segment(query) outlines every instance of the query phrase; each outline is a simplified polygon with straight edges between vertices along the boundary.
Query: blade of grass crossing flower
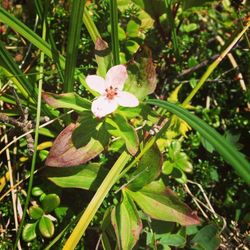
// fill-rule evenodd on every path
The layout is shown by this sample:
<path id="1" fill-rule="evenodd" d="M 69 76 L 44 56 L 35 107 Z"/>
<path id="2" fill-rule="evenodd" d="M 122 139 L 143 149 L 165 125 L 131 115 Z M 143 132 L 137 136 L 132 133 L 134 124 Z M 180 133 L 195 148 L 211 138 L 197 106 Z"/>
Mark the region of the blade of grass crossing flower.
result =
<path id="1" fill-rule="evenodd" d="M 100 206 L 108 193 L 117 180 L 119 175 L 121 171 L 130 159 L 131 157 L 128 153 L 124 151 L 117 160 L 109 172 L 100 186 L 81 217 L 78 223 L 74 229 L 72 233 L 66 242 L 63 248 L 63 250 L 74 249 L 78 243 L 97 211 Z"/>
<path id="2" fill-rule="evenodd" d="M 213 72 L 219 64 L 229 52 L 235 45 L 248 29 L 250 25 L 250 23 L 249 21 L 245 27 L 244 27 L 242 31 L 238 33 L 232 41 L 221 54 L 207 69 L 205 73 L 203 75 L 200 80 L 187 97 L 182 104 L 183 107 L 185 107 L 192 99 L 198 91 L 203 85 L 207 79 Z"/>
<path id="3" fill-rule="evenodd" d="M 118 15 L 117 0 L 110 0 L 110 14 L 111 32 L 111 40 L 112 46 L 113 60 L 113 64 L 116 65 L 120 64 L 119 55 L 119 47 L 118 30 Z"/>
<path id="4" fill-rule="evenodd" d="M 165 101 L 159 100 L 148 100 L 147 103 L 161 107 L 166 109 L 185 121 L 202 135 L 217 151 L 228 163 L 232 165 L 238 174 L 244 180 L 250 185 L 250 164 L 238 150 L 221 136 L 218 132 L 209 126 L 199 118 L 189 112 L 183 108 L 174 104 Z"/>
<path id="5" fill-rule="evenodd" d="M 30 201 L 32 188 L 33 186 L 34 173 L 36 164 L 37 154 L 37 149 L 39 134 L 39 129 L 41 114 L 41 97 L 43 80 L 44 64 L 44 53 L 42 52 L 41 51 L 40 58 L 39 76 L 38 89 L 37 105 L 36 120 L 35 132 L 34 145 L 34 152 L 32 158 L 30 173 L 30 177 L 28 187 L 27 195 L 23 211 L 23 215 L 19 226 L 15 243 L 13 249 L 15 250 L 17 247 L 25 221 L 25 219 Z M 42 32 L 42 39 L 46 40 L 46 24 L 45 26 L 46 15 L 45 15 L 43 19 Z"/>
<path id="6" fill-rule="evenodd" d="M 66 54 L 65 76 L 64 84 L 63 89 L 65 93 L 74 91 L 73 90 L 74 82 L 74 74 L 75 70 L 78 51 L 78 47 L 80 39 L 80 33 L 81 29 L 83 12 L 85 1 L 81 0 L 76 0 L 72 2 L 72 8 L 70 16 L 70 20 L 68 36 Z"/>
<path id="7" fill-rule="evenodd" d="M 101 36 L 96 26 L 91 17 L 87 8 L 86 6 L 84 9 L 83 18 L 83 22 L 87 29 L 90 35 L 93 42 L 96 43 L 97 39 L 97 38 L 101 38 Z"/>

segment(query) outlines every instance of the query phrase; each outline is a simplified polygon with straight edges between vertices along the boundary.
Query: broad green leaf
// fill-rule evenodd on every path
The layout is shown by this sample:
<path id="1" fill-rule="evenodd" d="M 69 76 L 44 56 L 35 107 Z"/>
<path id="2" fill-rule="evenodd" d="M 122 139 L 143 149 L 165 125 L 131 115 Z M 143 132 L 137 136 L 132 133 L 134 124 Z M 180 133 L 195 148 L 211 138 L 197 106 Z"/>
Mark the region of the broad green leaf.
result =
<path id="1" fill-rule="evenodd" d="M 25 225 L 22 232 L 22 236 L 23 240 L 27 242 L 31 241 L 36 238 L 37 234 L 36 236 L 36 228 L 37 222 L 33 223 L 29 223 Z"/>
<path id="2" fill-rule="evenodd" d="M 79 188 L 89 190 L 96 190 L 101 183 L 107 173 L 107 171 L 97 163 L 92 163 L 88 164 L 79 166 L 76 167 L 66 168 L 62 172 L 60 169 L 56 168 L 50 168 L 46 170 L 45 175 L 51 181 L 57 185 L 64 188 Z"/>
<path id="3" fill-rule="evenodd" d="M 55 230 L 53 222 L 48 218 L 44 216 L 40 219 L 38 226 L 39 226 L 39 230 L 43 237 L 47 238 L 51 238 L 54 234 L 54 230 Z"/>
<path id="4" fill-rule="evenodd" d="M 140 160 L 136 169 L 133 173 L 130 179 L 131 180 L 133 180 L 127 187 L 133 191 L 136 191 L 140 189 L 144 186 L 150 183 L 158 177 L 161 172 L 162 160 L 162 155 L 157 146 L 158 145 L 155 145 L 149 149 L 142 157 Z"/>
<path id="5" fill-rule="evenodd" d="M 42 97 L 45 102 L 51 106 L 56 109 L 59 108 L 65 108 L 72 109 L 79 112 L 82 112 L 86 110 L 90 110 L 91 104 L 87 99 L 81 97 L 75 93 L 56 94 L 48 92 L 42 92 Z"/>
<path id="6" fill-rule="evenodd" d="M 218 231 L 218 229 L 215 224 L 211 224 L 204 227 L 200 230 L 198 232 L 194 237 L 192 240 L 192 242 L 196 247 L 197 245 L 201 248 L 198 249 L 210 250 L 214 250 L 218 248 L 220 244 L 220 239 Z"/>
<path id="7" fill-rule="evenodd" d="M 106 131 L 104 124 L 98 120 L 94 117 L 93 116 L 91 112 L 83 112 L 80 117 L 79 121 L 80 125 L 73 131 L 72 138 L 73 143 L 76 148 L 79 148 L 88 144 L 92 138 L 98 141 L 98 140 L 103 142 L 108 141 L 109 137 L 108 133 Z"/>
<path id="8" fill-rule="evenodd" d="M 98 67 L 97 70 L 97 75 L 101 76 L 101 77 L 105 78 L 106 74 L 108 70 L 111 66 L 111 61 L 112 57 L 111 52 L 108 45 L 105 41 L 100 38 L 97 38 L 95 45 L 95 56 Z"/>
<path id="9" fill-rule="evenodd" d="M 157 81 L 155 67 L 149 52 L 146 51 L 141 53 L 145 53 L 145 55 L 141 54 L 137 56 L 139 56 L 136 63 L 135 61 L 131 63 L 127 66 L 129 77 L 125 85 L 125 90 L 129 92 L 134 94 L 139 100 L 143 100 L 146 96 L 154 92 L 156 85 Z"/>
<path id="10" fill-rule="evenodd" d="M 161 235 L 159 240 L 159 244 L 161 244 L 163 246 L 171 246 L 183 248 L 185 245 L 186 241 L 185 237 L 181 236 L 183 235 L 178 234 L 174 234 L 166 233 L 168 234 Z"/>
<path id="11" fill-rule="evenodd" d="M 173 113 L 177 116 L 185 121 L 192 127 L 198 131 L 224 158 L 228 163 L 232 165 L 240 176 L 248 183 L 250 183 L 250 165 L 248 161 L 244 157 L 236 148 L 225 140 L 219 133 L 209 126 L 199 118 L 189 112 L 183 108 L 174 104 L 165 101 L 157 100 L 148 100 L 147 103 L 162 107 L 168 110 Z"/>
<path id="12" fill-rule="evenodd" d="M 41 202 L 42 207 L 45 213 L 49 213 L 51 212 L 60 205 L 60 197 L 56 194 L 49 194 L 45 196 Z"/>
<path id="13" fill-rule="evenodd" d="M 37 219 L 41 218 L 44 213 L 43 209 L 36 205 L 32 206 L 29 208 L 29 214 L 32 219 Z"/>
<path id="14" fill-rule="evenodd" d="M 123 199 L 121 203 L 116 206 L 113 210 L 111 215 L 111 219 L 116 235 L 119 247 L 119 249 L 132 249 L 138 240 L 142 229 L 142 222 L 139 216 L 134 203 L 132 199 L 124 192 L 123 195 Z"/>
<path id="15" fill-rule="evenodd" d="M 166 221 L 170 221 L 178 223 L 182 225 L 187 225 L 200 224 L 199 219 L 196 214 L 196 213 L 191 210 L 187 205 L 180 201 L 177 195 L 172 191 L 164 185 L 162 181 L 155 181 L 144 187 L 137 192 L 133 192 L 127 188 L 126 191 L 133 199 L 143 211 L 151 217 L 155 219 Z"/>
<path id="16" fill-rule="evenodd" d="M 48 166 L 58 167 L 75 166 L 82 164 L 92 159 L 101 153 L 108 142 L 106 137 L 102 139 L 102 138 L 95 139 L 91 138 L 89 142 L 85 146 L 78 148 L 75 147 L 72 141 L 72 134 L 77 125 L 72 123 L 66 127 L 58 136 L 55 140 L 53 145 L 46 160 L 45 164 Z"/>
<path id="17" fill-rule="evenodd" d="M 181 31 L 188 33 L 194 31 L 200 27 L 195 23 L 191 23 L 190 24 L 186 24 L 186 26 L 184 23 L 181 27 Z"/>
<path id="18" fill-rule="evenodd" d="M 107 125 L 106 124 L 107 130 L 111 135 L 117 136 L 115 137 L 120 137 L 125 141 L 126 147 L 130 154 L 135 155 L 137 152 L 139 144 L 139 141 L 138 136 L 135 130 L 127 121 L 123 116 L 117 113 L 118 114 L 114 114 L 113 119 L 108 118 L 106 119 Z"/>

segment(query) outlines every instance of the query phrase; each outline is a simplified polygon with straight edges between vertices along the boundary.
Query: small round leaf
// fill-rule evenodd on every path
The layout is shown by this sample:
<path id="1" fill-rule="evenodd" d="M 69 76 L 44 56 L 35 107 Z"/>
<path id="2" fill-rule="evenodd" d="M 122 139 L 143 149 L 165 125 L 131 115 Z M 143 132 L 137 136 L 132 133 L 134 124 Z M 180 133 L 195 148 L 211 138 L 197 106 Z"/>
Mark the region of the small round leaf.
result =
<path id="1" fill-rule="evenodd" d="M 44 216 L 42 217 L 41 218 L 39 222 L 39 226 L 38 224 L 40 232 L 41 233 L 43 237 L 47 238 L 51 238 L 54 234 L 54 225 L 52 221 L 48 218 Z"/>
<path id="2" fill-rule="evenodd" d="M 42 207 L 45 213 L 47 213 L 52 212 L 55 208 L 59 206 L 60 202 L 60 199 L 58 195 L 54 194 L 48 194 L 48 196 L 47 194 L 41 202 L 42 206 Z"/>
<path id="3" fill-rule="evenodd" d="M 23 240 L 27 242 L 31 241 L 36 238 L 36 228 L 37 222 L 33 223 L 29 223 L 25 225 L 23 230 L 22 235 Z"/>
<path id="4" fill-rule="evenodd" d="M 32 195 L 37 197 L 42 195 L 44 193 L 42 189 L 39 187 L 33 187 L 32 191 Z"/>
<path id="5" fill-rule="evenodd" d="M 33 206 L 29 208 L 29 213 L 31 218 L 33 219 L 37 219 L 41 218 L 44 213 L 43 209 L 38 206 Z"/>

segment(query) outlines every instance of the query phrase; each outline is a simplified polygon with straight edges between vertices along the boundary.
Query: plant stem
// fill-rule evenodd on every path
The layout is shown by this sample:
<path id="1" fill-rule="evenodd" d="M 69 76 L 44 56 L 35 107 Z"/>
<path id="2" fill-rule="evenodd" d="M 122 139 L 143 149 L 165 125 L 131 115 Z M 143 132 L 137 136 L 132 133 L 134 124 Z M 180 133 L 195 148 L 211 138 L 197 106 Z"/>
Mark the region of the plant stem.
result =
<path id="1" fill-rule="evenodd" d="M 113 64 L 116 65 L 120 64 L 119 55 L 119 47 L 118 30 L 118 15 L 117 0 L 110 0 L 110 13 L 111 31 L 111 38 L 112 46 L 113 60 Z"/>
<path id="2" fill-rule="evenodd" d="M 120 173 L 131 157 L 126 151 L 124 151 L 117 160 L 105 178 L 87 207 L 80 219 L 66 243 L 63 248 L 63 250 L 74 249 L 78 243 L 94 216 L 100 206 L 108 193 L 117 180 Z"/>
<path id="3" fill-rule="evenodd" d="M 44 64 L 44 52 L 41 52 L 40 57 L 39 77 L 38 88 L 37 106 L 36 119 L 35 133 L 34 146 L 34 153 L 32 157 L 32 161 L 31 165 L 30 176 L 28 187 L 27 195 L 23 211 L 23 215 L 21 220 L 17 234 L 17 235 L 13 250 L 17 249 L 18 242 L 20 238 L 21 234 L 24 224 L 26 215 L 30 200 L 32 188 L 33 186 L 34 173 L 36 164 L 37 153 L 37 149 L 39 134 L 40 117 L 41 113 L 41 97 L 43 80 Z M 45 12 L 42 27 L 43 27 L 42 32 L 42 37 L 44 41 L 46 38 L 46 22 L 45 24 L 46 16 L 46 9 Z"/>

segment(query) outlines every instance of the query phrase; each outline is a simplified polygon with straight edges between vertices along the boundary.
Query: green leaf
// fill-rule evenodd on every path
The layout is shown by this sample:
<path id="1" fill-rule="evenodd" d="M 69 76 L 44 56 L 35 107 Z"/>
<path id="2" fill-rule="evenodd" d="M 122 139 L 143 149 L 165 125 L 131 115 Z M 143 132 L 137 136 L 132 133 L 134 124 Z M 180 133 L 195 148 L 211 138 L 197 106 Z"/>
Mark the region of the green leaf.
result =
<path id="1" fill-rule="evenodd" d="M 215 0 L 182 0 L 183 4 L 183 8 L 186 9 L 190 8 L 195 7 L 201 6 L 207 3 L 208 2 L 212 2 Z"/>
<path id="2" fill-rule="evenodd" d="M 72 134 L 74 130 L 78 125 L 71 123 L 59 134 L 50 150 L 48 158 L 46 160 L 45 164 L 48 166 L 58 167 L 75 166 L 82 164 L 92 159 L 101 153 L 108 142 L 106 136 L 102 137 L 102 135 L 98 135 L 98 139 L 92 138 L 90 140 L 85 146 L 78 148 L 75 147 L 72 141 Z"/>
<path id="3" fill-rule="evenodd" d="M 144 187 L 137 192 L 133 192 L 127 188 L 126 191 L 133 199 L 143 211 L 151 217 L 155 219 L 166 221 L 170 221 L 178 223 L 182 225 L 188 225 L 199 224 L 199 220 L 197 216 L 187 205 L 180 201 L 177 195 L 163 184 L 161 181 L 155 181 Z"/>
<path id="4" fill-rule="evenodd" d="M 168 234 L 161 235 L 160 240 L 159 238 L 159 243 L 164 246 L 170 246 L 179 247 L 181 248 L 185 246 L 186 241 L 185 237 L 181 236 L 183 235 L 178 234 L 174 234 L 166 233 Z"/>
<path id="5" fill-rule="evenodd" d="M 112 57 L 111 52 L 108 45 L 105 41 L 100 38 L 97 38 L 95 45 L 95 56 L 98 67 L 97 70 L 97 75 L 101 76 L 101 77 L 105 78 L 106 74 L 108 70 L 111 66 L 111 61 Z"/>
<path id="6" fill-rule="evenodd" d="M 44 213 L 43 209 L 36 205 L 32 206 L 29 208 L 29 213 L 31 218 L 36 220 L 37 219 L 41 218 Z"/>
<path id="7" fill-rule="evenodd" d="M 127 25 L 126 30 L 127 35 L 132 38 L 137 38 L 138 36 L 139 31 L 140 27 L 140 24 L 134 20 L 130 20 Z"/>
<path id="8" fill-rule="evenodd" d="M 49 194 L 45 196 L 41 202 L 42 207 L 45 213 L 49 213 L 51 212 L 60 205 L 60 197 L 58 195 L 54 194 Z"/>
<path id="9" fill-rule="evenodd" d="M 125 46 L 129 53 L 132 55 L 136 53 L 140 46 L 138 43 L 133 40 L 128 40 L 125 42 Z"/>
<path id="10" fill-rule="evenodd" d="M 127 68 L 129 76 L 128 80 L 126 82 L 124 90 L 134 94 L 139 100 L 143 100 L 146 96 L 154 92 L 156 85 L 157 81 L 155 67 L 149 52 L 145 51 L 146 55 L 140 54 L 139 57 L 138 62 L 133 61 L 129 64 L 128 64 Z"/>
<path id="11" fill-rule="evenodd" d="M 198 245 L 202 249 L 209 250 L 213 250 L 218 249 L 218 248 L 220 244 L 220 240 L 218 232 L 218 228 L 213 224 L 211 224 L 204 227 L 200 230 L 198 232 L 192 240 L 192 243 L 196 246 Z"/>
<path id="12" fill-rule="evenodd" d="M 90 110 L 91 104 L 87 99 L 81 97 L 75 93 L 56 94 L 48 92 L 42 92 L 42 97 L 45 102 L 51 106 L 56 109 L 59 108 L 65 108 L 72 109 L 79 112 L 82 112 L 86 110 Z"/>
<path id="13" fill-rule="evenodd" d="M 135 130 L 127 121 L 123 116 L 117 113 L 113 115 L 113 119 L 108 118 L 106 119 L 107 125 L 107 131 L 112 135 L 117 136 L 115 137 L 120 137 L 125 141 L 126 147 L 130 154 L 135 155 L 137 152 L 139 144 L 139 141 L 138 136 Z"/>
<path id="14" fill-rule="evenodd" d="M 144 186 L 148 184 L 157 178 L 161 172 L 162 160 L 162 155 L 158 148 L 156 144 L 153 146 L 142 156 L 136 169 L 133 173 L 130 179 L 133 180 L 127 187 L 133 191 L 136 191 L 140 189 Z"/>
<path id="15" fill-rule="evenodd" d="M 139 216 L 134 203 L 132 199 L 124 192 L 123 195 L 123 199 L 121 203 L 116 206 L 113 210 L 111 215 L 111 219 L 116 235 L 118 241 L 119 249 L 132 249 L 138 240 L 142 229 L 142 222 Z"/>
<path id="16" fill-rule="evenodd" d="M 38 197 L 36 196 L 40 196 L 45 192 L 39 187 L 33 187 L 32 190 L 32 195 Z"/>
<path id="17" fill-rule="evenodd" d="M 48 218 L 44 216 L 40 219 L 39 224 L 39 230 L 43 237 L 47 238 L 51 238 L 54 234 L 54 225 L 52 221 Z"/>
<path id="18" fill-rule="evenodd" d="M 81 29 L 82 21 L 84 6 L 86 0 L 76 0 L 72 2 L 72 9 L 70 15 L 70 22 L 69 24 L 68 35 L 66 53 L 65 72 L 65 76 L 63 88 L 64 92 L 71 92 L 75 89 L 73 89 L 74 83 L 74 76 L 77 58 L 79 42 L 80 42 L 80 33 Z"/>
<path id="19" fill-rule="evenodd" d="M 109 136 L 102 122 L 93 117 L 92 113 L 88 112 L 85 112 L 81 114 L 79 122 L 81 124 L 73 131 L 72 138 L 73 143 L 76 148 L 79 148 L 86 145 L 90 142 L 92 138 L 98 141 L 103 141 L 107 142 L 109 137 Z"/>
<path id="20" fill-rule="evenodd" d="M 107 171 L 97 163 L 91 163 L 89 164 L 83 165 L 75 167 L 68 168 L 64 168 L 64 172 L 57 168 L 50 168 L 46 170 L 45 176 L 51 181 L 57 185 L 64 188 L 79 188 L 89 190 L 96 190 L 103 180 L 107 173 Z"/>
<path id="21" fill-rule="evenodd" d="M 196 30 L 196 28 L 197 30 L 199 26 L 195 23 L 191 23 L 189 24 L 185 24 L 187 25 L 183 24 L 181 27 L 181 30 L 184 32 L 188 33 Z"/>
<path id="22" fill-rule="evenodd" d="M 25 225 L 22 232 L 22 236 L 23 240 L 27 242 L 31 241 L 36 238 L 37 234 L 36 236 L 36 228 L 37 222 L 33 223 L 29 223 Z"/>
<path id="23" fill-rule="evenodd" d="M 228 163 L 232 165 L 240 176 L 248 183 L 250 183 L 250 165 L 248 161 L 244 157 L 235 147 L 226 141 L 224 137 L 223 137 L 216 131 L 200 119 L 186 110 L 181 107 L 171 103 L 165 101 L 157 100 L 148 100 L 147 103 L 150 104 L 165 108 L 166 109 L 173 113 L 177 116 L 185 121 L 192 127 L 198 131 L 224 158 Z"/>
<path id="24" fill-rule="evenodd" d="M 35 85 L 32 84 L 26 76 L 19 68 L 17 64 L 13 59 L 9 53 L 5 48 L 2 42 L 0 40 L 0 64 L 3 68 L 3 73 L 11 80 L 12 80 L 24 97 L 32 101 L 32 103 L 36 103 L 34 92 L 37 94 L 37 89 L 36 91 Z"/>

